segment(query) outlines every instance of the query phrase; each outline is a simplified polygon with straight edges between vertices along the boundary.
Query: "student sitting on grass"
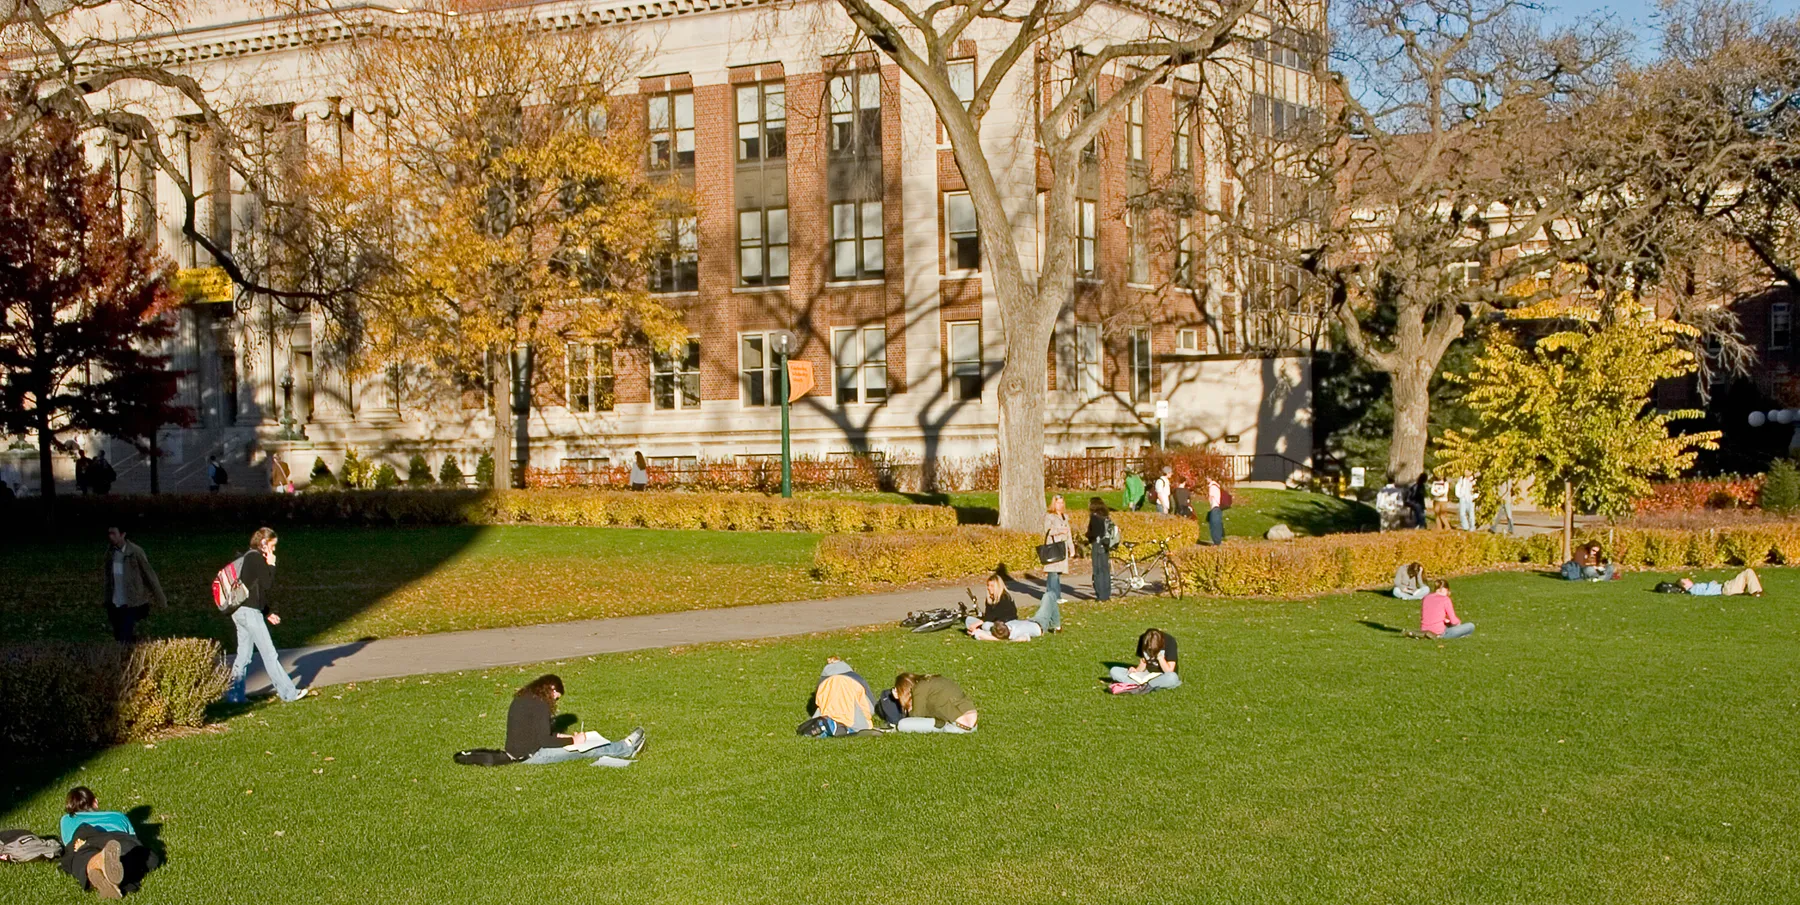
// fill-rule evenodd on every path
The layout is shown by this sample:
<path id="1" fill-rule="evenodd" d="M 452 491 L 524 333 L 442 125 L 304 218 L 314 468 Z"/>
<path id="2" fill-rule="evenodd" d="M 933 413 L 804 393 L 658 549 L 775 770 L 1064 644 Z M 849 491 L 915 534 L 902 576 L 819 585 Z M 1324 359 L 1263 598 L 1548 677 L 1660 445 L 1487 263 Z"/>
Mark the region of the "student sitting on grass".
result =
<path id="1" fill-rule="evenodd" d="M 1399 567 L 1394 576 L 1392 593 L 1396 599 L 1421 600 L 1428 594 L 1430 589 L 1423 573 L 1422 563 L 1412 562 Z"/>
<path id="2" fill-rule="evenodd" d="M 1000 564 L 986 579 L 986 594 L 980 614 L 980 621 L 989 622 L 1009 622 L 1019 618 L 1016 604 L 1006 586 L 1007 575 L 1004 564 Z"/>
<path id="3" fill-rule="evenodd" d="M 1618 579 L 1621 571 L 1617 565 L 1608 561 L 1604 555 L 1600 543 L 1590 542 L 1577 548 L 1572 559 L 1562 567 L 1563 575 L 1568 580 L 1604 581 Z"/>
<path id="4" fill-rule="evenodd" d="M 1421 625 L 1418 637 L 1450 639 L 1465 637 L 1475 630 L 1475 623 L 1460 621 L 1454 609 L 1447 581 L 1440 579 L 1435 584 L 1435 590 L 1423 598 L 1421 610 Z"/>
<path id="5" fill-rule="evenodd" d="M 1745 595 L 1761 597 L 1764 593 L 1758 576 L 1754 569 L 1746 568 L 1736 576 L 1722 583 L 1716 581 L 1696 582 L 1690 578 L 1682 578 L 1679 583 L 1682 590 L 1689 595 L 1698 596 L 1734 596 Z"/>
<path id="6" fill-rule="evenodd" d="M 587 760 L 598 766 L 609 765 L 601 758 L 634 758 L 644 745 L 644 729 L 636 728 L 623 740 L 590 745 L 598 735 L 590 732 L 568 737 L 555 733 L 553 723 L 558 699 L 564 695 L 564 685 L 559 676 L 548 674 L 539 677 L 516 692 L 508 712 L 505 750 L 514 758 L 526 764 L 542 765 L 575 760 Z"/>
<path id="7" fill-rule="evenodd" d="M 1157 628 L 1149 628 L 1141 634 L 1137 644 L 1138 663 L 1133 670 L 1118 665 L 1111 668 L 1110 677 L 1115 685 L 1142 686 L 1151 691 L 1179 687 L 1182 683 L 1177 673 L 1178 645 L 1173 636 Z"/>
<path id="8" fill-rule="evenodd" d="M 65 848 L 59 866 L 86 889 L 93 889 L 101 898 L 116 899 L 137 889 L 144 876 L 160 864 L 160 858 L 140 841 L 129 818 L 121 812 L 99 810 L 98 798 L 88 787 L 75 787 L 66 797 L 66 813 L 61 822 L 61 836 Z"/>
<path id="9" fill-rule="evenodd" d="M 965 625 L 970 635 L 977 640 L 988 641 L 1009 641 L 1024 642 L 1040 636 L 1045 632 L 1040 624 L 1031 620 L 1019 619 L 1007 621 L 984 621 L 972 616 L 966 618 Z"/>
<path id="10" fill-rule="evenodd" d="M 897 730 L 907 733 L 925 733 L 940 732 L 958 734 L 974 732 L 978 716 L 975 706 L 956 682 L 939 675 L 918 675 L 911 673 L 901 673 L 896 677 L 893 693 L 905 715 L 896 725 Z"/>
<path id="11" fill-rule="evenodd" d="M 829 658 L 821 673 L 808 709 L 810 720 L 802 724 L 801 735 L 840 736 L 873 730 L 874 696 L 866 681 L 845 662 L 834 656 Z M 807 726 L 822 719 L 830 721 L 816 724 L 817 732 L 807 731 Z"/>

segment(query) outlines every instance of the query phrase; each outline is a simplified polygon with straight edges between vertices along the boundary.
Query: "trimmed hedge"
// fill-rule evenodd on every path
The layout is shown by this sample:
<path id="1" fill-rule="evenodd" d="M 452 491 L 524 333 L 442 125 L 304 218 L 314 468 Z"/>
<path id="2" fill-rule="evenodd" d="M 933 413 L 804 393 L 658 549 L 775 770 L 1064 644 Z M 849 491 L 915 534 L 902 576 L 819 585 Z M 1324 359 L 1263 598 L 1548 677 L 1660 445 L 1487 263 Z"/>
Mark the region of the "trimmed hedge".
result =
<path id="1" fill-rule="evenodd" d="M 7 703 L 0 710 L 0 750 L 33 751 L 79 749 L 153 737 L 168 728 L 202 726 L 207 705 L 221 697 L 230 682 L 220 643 L 209 639 L 183 638 L 140 642 L 134 645 L 49 643 L 0 647 L 0 699 Z"/>
<path id="2" fill-rule="evenodd" d="M 792 500 L 753 494 L 662 493 L 571 490 L 513 491 L 393 490 L 250 495 L 218 494 L 59 498 L 54 501 L 55 525 L 86 532 L 108 523 L 123 521 L 128 528 L 200 527 L 310 524 L 390 526 L 536 524 L 753 531 L 861 532 L 952 528 L 958 518 L 952 507 L 857 502 L 848 500 Z M 17 516 L 0 522 L 0 530 L 36 535 L 49 523 L 41 497 L 18 502 Z"/>
<path id="3" fill-rule="evenodd" d="M 1003 561 L 1011 571 L 1020 573 L 1038 566 L 1035 551 L 1042 538 L 1034 533 L 1010 531 L 990 526 L 964 526 L 945 531 L 899 532 L 875 535 L 843 534 L 824 537 L 815 553 L 815 576 L 827 581 L 901 583 L 931 579 L 955 579 L 985 573 Z"/>

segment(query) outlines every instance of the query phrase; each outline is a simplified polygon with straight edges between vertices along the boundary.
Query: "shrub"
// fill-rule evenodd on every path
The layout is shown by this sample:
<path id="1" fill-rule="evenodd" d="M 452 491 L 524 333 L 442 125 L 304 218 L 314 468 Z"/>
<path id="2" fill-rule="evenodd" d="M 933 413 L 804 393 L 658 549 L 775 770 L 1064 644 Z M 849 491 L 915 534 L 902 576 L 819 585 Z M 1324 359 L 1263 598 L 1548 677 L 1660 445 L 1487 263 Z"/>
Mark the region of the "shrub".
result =
<path id="1" fill-rule="evenodd" d="M 1171 468 L 1174 481 L 1187 480 L 1191 489 L 1198 493 L 1204 491 L 1205 481 L 1209 476 L 1228 489 L 1234 483 L 1230 461 L 1222 455 L 1200 447 L 1182 447 L 1171 449 L 1148 449 L 1142 458 L 1140 474 L 1148 485 L 1154 482 L 1165 466 Z"/>
<path id="2" fill-rule="evenodd" d="M 475 470 L 475 481 L 477 486 L 483 488 L 494 488 L 495 464 L 491 454 L 484 451 L 478 459 Z"/>
<path id="3" fill-rule="evenodd" d="M 459 488 L 464 486 L 464 476 L 454 455 L 446 456 L 438 474 L 438 482 L 446 487 Z"/>
<path id="4" fill-rule="evenodd" d="M 429 466 L 423 455 L 415 453 L 410 458 L 407 465 L 408 471 L 406 481 L 407 486 L 414 488 L 425 488 L 433 486 L 434 482 L 433 476 Z"/>
<path id="5" fill-rule="evenodd" d="M 339 470 L 339 482 L 344 489 L 349 490 L 369 489 L 373 487 L 374 475 L 374 463 L 362 458 L 355 449 L 351 448 L 347 451 Z"/>
<path id="6" fill-rule="evenodd" d="M 1762 509 L 1782 515 L 1788 515 L 1800 510 L 1800 472 L 1791 460 L 1783 458 L 1773 462 L 1765 475 L 1760 496 L 1759 504 Z"/>
<path id="7" fill-rule="evenodd" d="M 337 487 L 337 480 L 321 456 L 316 458 L 310 473 L 308 489 L 331 489 Z"/>
<path id="8" fill-rule="evenodd" d="M 962 526 L 950 530 L 897 532 L 884 534 L 831 535 L 823 539 L 815 553 L 815 575 L 827 581 L 865 581 L 896 584 L 931 579 L 955 579 L 986 572 L 1002 561 L 1015 573 L 1038 567 L 1035 550 L 1042 539 L 1034 533 L 1009 531 L 989 526 Z"/>
<path id="9" fill-rule="evenodd" d="M 373 488 L 379 490 L 390 490 L 398 487 L 400 482 L 396 471 L 392 464 L 384 462 L 376 469 L 372 481 Z"/>
<path id="10" fill-rule="evenodd" d="M 1388 586 L 1399 563 L 1421 561 L 1428 575 L 1435 576 L 1471 572 L 1502 564 L 1526 561 L 1529 550 L 1526 541 L 1483 532 L 1403 531 L 1380 534 L 1335 535 L 1281 542 L 1237 541 L 1218 547 L 1185 546 L 1177 549 L 1174 555 L 1191 593 L 1219 596 L 1270 596 L 1297 597 L 1358 588 Z"/>
<path id="11" fill-rule="evenodd" d="M 1756 505 L 1763 479 L 1759 477 L 1743 478 L 1727 477 L 1717 479 L 1673 481 L 1653 484 L 1649 495 L 1634 504 L 1634 512 L 1641 514 L 1653 514 L 1702 511 L 1714 509 L 1750 508 Z"/>
<path id="12" fill-rule="evenodd" d="M 209 639 L 186 638 L 140 642 L 136 645 L 47 643 L 0 648 L 0 694 L 8 704 L 0 710 L 0 749 L 31 751 L 78 749 L 152 737 L 172 727 L 191 727 L 203 724 L 206 706 L 223 694 L 230 680 L 219 643 Z"/>

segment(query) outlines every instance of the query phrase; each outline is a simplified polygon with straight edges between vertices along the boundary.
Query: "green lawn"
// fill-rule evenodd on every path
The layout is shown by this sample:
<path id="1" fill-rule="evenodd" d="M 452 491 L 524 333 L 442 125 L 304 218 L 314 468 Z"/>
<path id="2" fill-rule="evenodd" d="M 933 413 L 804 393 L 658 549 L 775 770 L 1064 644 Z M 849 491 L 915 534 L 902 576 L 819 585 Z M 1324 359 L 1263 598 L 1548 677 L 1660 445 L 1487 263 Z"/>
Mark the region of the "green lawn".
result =
<path id="1" fill-rule="evenodd" d="M 817 598 L 844 593 L 848 589 L 815 582 L 809 575 L 818 535 L 804 534 L 513 526 L 396 529 L 292 528 L 281 534 L 276 603 L 285 621 L 275 632 L 278 645 L 289 645 Z M 96 543 L 51 542 L 15 545 L 0 561 L 0 638 L 99 639 L 109 635 L 99 603 L 103 537 Z M 230 624 L 212 608 L 209 586 L 214 572 L 244 548 L 248 532 L 207 534 L 143 532 L 132 535 L 145 549 L 170 598 L 170 609 L 155 612 L 145 628 L 150 635 L 197 635 L 226 639 Z"/>
<path id="2" fill-rule="evenodd" d="M 1671 597 L 1646 593 L 1652 575 L 1600 586 L 1511 573 L 1456 581 L 1459 612 L 1480 625 L 1472 639 L 1445 643 L 1404 640 L 1389 629 L 1416 624 L 1417 605 L 1365 593 L 1297 603 L 1139 600 L 1066 606 L 1066 633 L 1029 644 L 983 644 L 949 634 L 911 635 L 892 629 L 601 657 L 553 665 L 571 685 L 563 708 L 612 736 L 643 724 L 650 739 L 641 763 L 627 770 L 453 766 L 450 751 L 500 742 L 507 695 L 539 668 L 368 683 L 293 706 L 261 706 L 231 720 L 226 731 L 115 749 L 77 766 L 15 763 L 6 780 L 25 800 L 0 815 L 0 825 L 53 828 L 67 785 L 88 783 L 108 802 L 147 815 L 171 859 L 138 899 L 146 903 L 326 902 L 981 903 L 1773 903 L 1800 901 L 1800 675 L 1794 670 L 1800 573 L 1771 568 L 1763 600 Z M 983 714 L 976 735 L 807 741 L 792 734 L 820 663 L 841 653 L 878 684 L 901 667 L 959 678 Z M 1143 696 L 1106 697 L 1095 678 L 1153 623 L 1181 640 L 1185 689 Z M 0 899 L 38 903 L 87 901 L 65 877 L 42 865 L 8 868 Z"/>
<path id="3" fill-rule="evenodd" d="M 1286 523 L 1300 536 L 1376 530 L 1377 516 L 1373 508 L 1357 501 L 1298 490 L 1282 489 L 1234 488 L 1234 506 L 1225 513 L 1227 536 L 1262 537 L 1273 524 Z M 821 492 L 799 494 L 806 497 L 850 499 L 869 502 L 918 503 L 956 507 L 962 524 L 992 524 L 998 522 L 998 493 L 984 492 L 938 494 L 872 493 L 834 493 Z M 1123 492 L 1064 491 L 1067 504 L 1072 508 L 1084 506 L 1089 496 L 1100 495 L 1114 510 L 1123 506 Z"/>

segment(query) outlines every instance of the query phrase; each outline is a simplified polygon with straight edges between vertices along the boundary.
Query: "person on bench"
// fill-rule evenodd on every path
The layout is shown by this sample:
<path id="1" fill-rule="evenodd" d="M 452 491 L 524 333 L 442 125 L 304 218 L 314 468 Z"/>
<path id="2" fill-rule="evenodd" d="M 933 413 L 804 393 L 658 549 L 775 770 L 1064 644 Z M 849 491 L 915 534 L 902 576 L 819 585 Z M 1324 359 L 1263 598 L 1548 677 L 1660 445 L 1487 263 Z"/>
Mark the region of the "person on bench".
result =
<path id="1" fill-rule="evenodd" d="M 1111 667 L 1110 676 L 1115 684 L 1143 686 L 1152 691 L 1179 687 L 1182 683 L 1177 673 L 1178 645 L 1173 636 L 1157 628 L 1149 628 L 1141 634 L 1137 644 L 1138 663 L 1134 669 L 1118 666 Z"/>
<path id="2" fill-rule="evenodd" d="M 86 889 L 94 890 L 101 898 L 117 899 L 130 892 L 136 891 L 144 876 L 161 864 L 157 854 L 142 844 L 128 816 L 121 812 L 100 810 L 97 797 L 91 789 L 81 785 L 70 790 L 66 797 L 66 812 L 60 828 L 65 851 L 58 866 Z"/>
<path id="3" fill-rule="evenodd" d="M 594 733 L 583 733 L 575 736 L 559 735 L 553 730 L 557 702 L 564 694 L 563 682 L 558 675 L 546 674 L 534 680 L 516 692 L 508 712 L 505 751 L 521 763 L 541 765 L 576 760 L 587 760 L 597 765 L 607 765 L 599 758 L 620 758 L 628 760 L 637 756 L 644 744 L 645 734 L 642 727 L 635 728 L 625 739 L 576 749 L 594 739 Z"/>

